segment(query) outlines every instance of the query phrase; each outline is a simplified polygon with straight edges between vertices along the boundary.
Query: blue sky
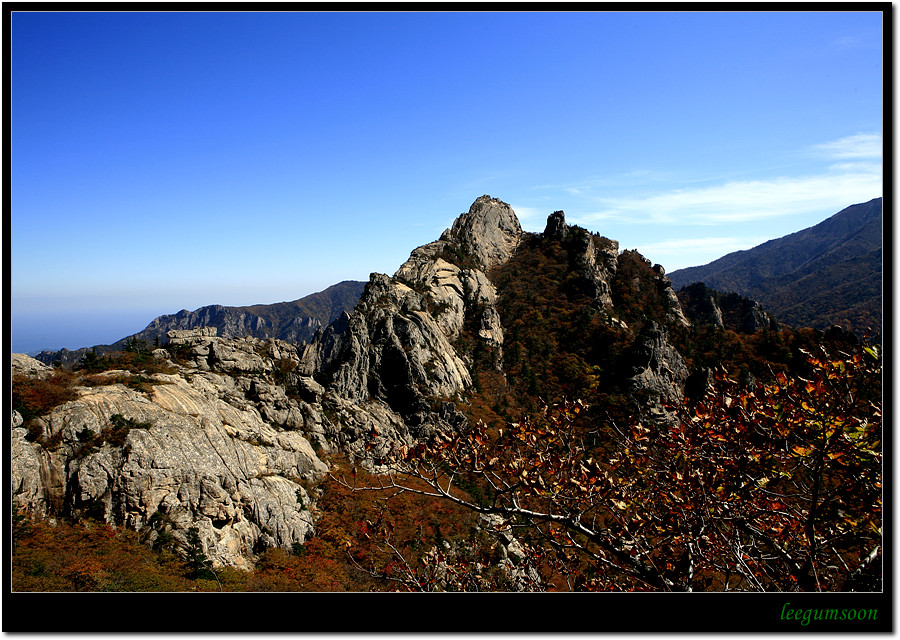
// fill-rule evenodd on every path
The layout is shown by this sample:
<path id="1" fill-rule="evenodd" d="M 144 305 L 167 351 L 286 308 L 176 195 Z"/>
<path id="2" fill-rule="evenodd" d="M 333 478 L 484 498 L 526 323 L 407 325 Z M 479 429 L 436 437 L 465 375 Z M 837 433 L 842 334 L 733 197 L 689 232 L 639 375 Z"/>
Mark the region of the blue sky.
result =
<path id="1" fill-rule="evenodd" d="M 217 13 L 13 12 L 11 22 L 10 309 L 13 352 L 108 343 L 140 330 L 156 316 L 211 304 L 242 305 L 293 300 L 345 279 L 367 280 L 371 272 L 393 273 L 416 246 L 435 240 L 478 197 L 487 193 L 512 204 L 526 230 L 541 231 L 550 212 L 563 209 L 567 219 L 639 251 L 671 272 L 814 225 L 849 205 L 882 195 L 883 19 L 881 12 L 635 12 L 250 12 Z"/>

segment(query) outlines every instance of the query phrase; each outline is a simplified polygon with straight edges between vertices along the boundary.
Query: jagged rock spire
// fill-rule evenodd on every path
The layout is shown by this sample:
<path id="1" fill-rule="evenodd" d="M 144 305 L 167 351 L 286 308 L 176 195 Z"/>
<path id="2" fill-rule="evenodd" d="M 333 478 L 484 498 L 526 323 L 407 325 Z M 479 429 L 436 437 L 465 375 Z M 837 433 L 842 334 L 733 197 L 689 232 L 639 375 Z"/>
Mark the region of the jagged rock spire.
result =
<path id="1" fill-rule="evenodd" d="M 560 210 L 561 211 L 556 211 L 548 216 L 547 223 L 543 235 L 545 238 L 552 239 L 563 240 L 567 233 L 567 225 L 566 225 L 564 212 Z"/>

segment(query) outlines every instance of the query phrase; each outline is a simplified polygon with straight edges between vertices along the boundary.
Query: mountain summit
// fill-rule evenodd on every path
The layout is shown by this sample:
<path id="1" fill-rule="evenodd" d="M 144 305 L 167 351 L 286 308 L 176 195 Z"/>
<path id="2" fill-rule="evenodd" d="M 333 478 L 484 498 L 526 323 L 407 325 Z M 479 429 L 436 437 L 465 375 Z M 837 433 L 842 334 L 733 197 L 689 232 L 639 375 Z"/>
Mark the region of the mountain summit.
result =
<path id="1" fill-rule="evenodd" d="M 486 271 L 504 262 L 512 255 L 519 243 L 523 234 L 519 221 L 511 207 L 506 203 L 487 195 L 482 195 L 472 204 L 468 212 L 459 216 L 454 222 L 451 229 L 444 232 L 441 239 L 447 242 L 454 242 L 477 258 Z"/>

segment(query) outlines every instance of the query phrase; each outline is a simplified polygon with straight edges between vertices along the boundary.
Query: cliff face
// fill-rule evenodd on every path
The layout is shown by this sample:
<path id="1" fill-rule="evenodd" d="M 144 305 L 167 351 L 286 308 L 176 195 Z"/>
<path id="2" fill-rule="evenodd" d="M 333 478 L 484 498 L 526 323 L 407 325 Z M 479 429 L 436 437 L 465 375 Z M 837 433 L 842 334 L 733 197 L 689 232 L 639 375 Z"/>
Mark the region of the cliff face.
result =
<path id="1" fill-rule="evenodd" d="M 735 293 L 723 293 L 709 288 L 703 283 L 695 283 L 681 289 L 677 294 L 687 316 L 695 324 L 705 324 L 728 329 L 741 333 L 751 334 L 765 329 L 777 330 L 779 325 L 775 317 L 763 310 L 758 302 Z"/>
<path id="2" fill-rule="evenodd" d="M 544 234 L 525 234 L 509 204 L 483 195 L 436 241 L 415 249 L 393 275 L 373 274 L 352 311 L 344 310 L 303 345 L 270 337 L 223 335 L 214 324 L 225 307 L 211 307 L 191 320 L 206 326 L 168 327 L 163 347 L 152 352 L 157 372 L 110 371 L 74 381 L 75 397 L 38 416 L 13 415 L 11 470 L 15 503 L 45 517 L 92 515 L 114 524 L 185 541 L 188 529 L 198 527 L 205 551 L 215 564 L 248 567 L 261 548 L 302 543 L 315 531 L 317 486 L 328 470 L 324 454 L 338 451 L 377 470 L 382 449 L 393 444 L 411 445 L 440 429 L 465 429 L 468 419 L 461 409 L 479 395 L 478 381 L 486 376 L 511 382 L 564 353 L 559 380 L 571 375 L 596 391 L 608 384 L 647 399 L 646 412 L 651 419 L 666 419 L 662 401 L 681 399 L 689 370 L 669 335 L 691 325 L 663 270 L 631 252 L 620 253 L 616 242 L 567 225 L 561 211 L 551 214 Z M 555 323 L 557 318 L 566 324 L 557 344 L 541 343 L 527 335 L 529 321 Z M 52 376 L 50 368 L 19 354 L 12 361 L 19 381 Z M 246 318 L 226 332 L 256 330 Z M 555 292 L 549 299 L 535 287 L 544 283 Z"/>

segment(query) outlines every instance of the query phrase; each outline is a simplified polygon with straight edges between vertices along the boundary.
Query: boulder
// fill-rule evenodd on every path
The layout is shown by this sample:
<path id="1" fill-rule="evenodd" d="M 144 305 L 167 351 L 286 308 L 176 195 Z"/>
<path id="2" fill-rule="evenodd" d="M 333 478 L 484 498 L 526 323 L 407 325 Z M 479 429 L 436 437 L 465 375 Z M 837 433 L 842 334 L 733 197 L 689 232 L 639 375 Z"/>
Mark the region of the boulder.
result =
<path id="1" fill-rule="evenodd" d="M 183 344 L 198 338 L 212 337 L 216 337 L 218 331 L 217 327 L 209 326 L 179 330 L 171 330 L 167 332 L 167 336 L 172 344 Z"/>
<path id="2" fill-rule="evenodd" d="M 51 375 L 53 371 L 53 368 L 25 354 L 13 353 L 11 356 L 11 373 L 14 375 L 24 375 L 37 378 L 45 378 Z"/>

